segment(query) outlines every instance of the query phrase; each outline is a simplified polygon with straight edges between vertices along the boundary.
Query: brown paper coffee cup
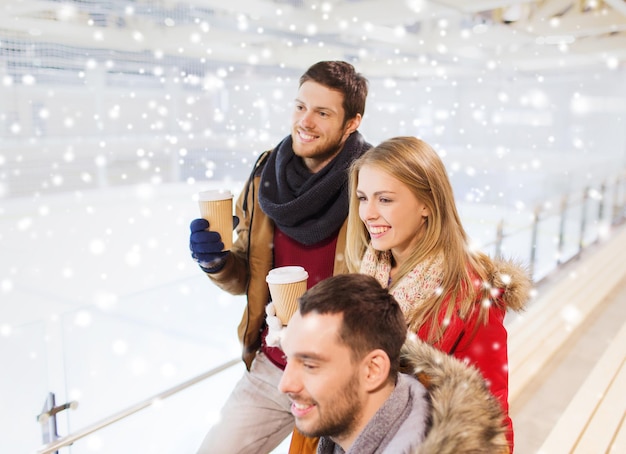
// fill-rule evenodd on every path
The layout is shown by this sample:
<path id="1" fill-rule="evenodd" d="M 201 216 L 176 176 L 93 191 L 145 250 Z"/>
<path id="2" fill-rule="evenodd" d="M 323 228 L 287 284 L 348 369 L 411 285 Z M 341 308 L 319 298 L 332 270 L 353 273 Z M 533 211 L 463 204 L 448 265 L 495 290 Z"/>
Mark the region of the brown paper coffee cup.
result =
<path id="1" fill-rule="evenodd" d="M 286 326 L 293 315 L 299 308 L 298 299 L 307 291 L 307 284 L 308 274 L 304 268 L 299 266 L 288 266 L 271 269 L 266 278 L 277 316 L 281 321 Z"/>
<path id="2" fill-rule="evenodd" d="M 224 251 L 232 249 L 233 227 L 233 213 L 232 202 L 233 196 L 230 191 L 216 190 L 210 191 L 203 191 L 198 193 L 198 201 L 201 217 L 207 220 L 210 225 L 209 230 L 218 232 L 224 244 Z"/>

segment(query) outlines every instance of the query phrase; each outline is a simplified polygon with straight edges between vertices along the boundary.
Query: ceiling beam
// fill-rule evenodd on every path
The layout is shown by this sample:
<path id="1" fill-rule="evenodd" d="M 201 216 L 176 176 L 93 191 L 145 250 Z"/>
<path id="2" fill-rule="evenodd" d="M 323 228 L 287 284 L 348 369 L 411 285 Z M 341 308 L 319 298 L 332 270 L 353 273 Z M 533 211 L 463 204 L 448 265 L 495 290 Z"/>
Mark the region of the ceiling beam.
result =
<path id="1" fill-rule="evenodd" d="M 572 52 L 575 52 L 583 54 L 592 54 L 603 57 L 623 58 L 626 57 L 626 36 L 622 35 L 617 36 L 607 36 L 591 38 L 577 41 L 569 46 Z"/>
<path id="2" fill-rule="evenodd" d="M 626 17 L 626 2 L 623 0 L 604 0 L 604 3 L 608 4 L 612 9 L 619 13 L 623 16 Z"/>
<path id="3" fill-rule="evenodd" d="M 539 3 L 536 9 L 534 10 L 530 19 L 533 23 L 537 23 L 543 20 L 548 21 L 554 17 L 562 15 L 565 11 L 574 9 L 577 10 L 575 7 L 577 3 L 577 0 L 546 0 Z"/>
<path id="4" fill-rule="evenodd" d="M 527 30 L 538 36 L 565 35 L 580 37 L 607 34 L 626 30 L 626 16 L 623 17 L 615 14 L 604 14 L 600 12 L 594 12 L 580 13 L 576 12 L 564 16 L 552 21 L 547 21 L 543 19 L 532 19 L 528 22 L 522 23 L 517 22 L 510 25 L 512 28 Z"/>
<path id="5" fill-rule="evenodd" d="M 43 11 L 53 11 L 59 8 L 61 4 L 48 1 L 32 0 L 0 0 L 0 16 L 5 17 L 13 17 L 37 13 Z"/>
<path id="6" fill-rule="evenodd" d="M 467 13 L 478 13 L 512 6 L 532 3 L 536 3 L 540 0 L 474 0 L 470 1 L 466 0 L 433 0 L 432 4 L 435 3 Z"/>

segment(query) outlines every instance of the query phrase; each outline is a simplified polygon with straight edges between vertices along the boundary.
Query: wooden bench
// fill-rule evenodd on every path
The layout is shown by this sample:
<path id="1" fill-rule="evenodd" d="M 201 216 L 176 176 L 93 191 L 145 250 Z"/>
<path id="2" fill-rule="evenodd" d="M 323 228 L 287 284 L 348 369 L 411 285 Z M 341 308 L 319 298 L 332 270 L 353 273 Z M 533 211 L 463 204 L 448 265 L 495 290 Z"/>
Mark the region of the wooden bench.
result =
<path id="1" fill-rule="evenodd" d="M 533 380 L 549 363 L 552 358 L 590 314 L 606 299 L 626 275 L 626 268 L 623 255 L 626 250 L 626 228 L 622 227 L 609 239 L 594 250 L 585 252 L 584 259 L 577 263 L 573 263 L 573 269 L 566 277 L 549 286 L 532 301 L 527 312 L 521 315 L 507 327 L 509 334 L 509 402 L 514 403 Z"/>
<path id="2" fill-rule="evenodd" d="M 539 454 L 590 453 L 626 453 L 626 322 L 608 347 L 602 355 L 557 422 L 539 450 Z"/>

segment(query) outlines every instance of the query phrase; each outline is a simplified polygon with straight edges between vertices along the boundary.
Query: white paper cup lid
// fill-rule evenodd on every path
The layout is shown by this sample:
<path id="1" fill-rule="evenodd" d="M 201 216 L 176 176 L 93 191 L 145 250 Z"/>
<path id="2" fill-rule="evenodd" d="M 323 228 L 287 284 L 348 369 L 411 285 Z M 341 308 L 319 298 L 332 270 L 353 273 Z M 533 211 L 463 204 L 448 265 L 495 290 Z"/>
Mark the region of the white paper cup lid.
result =
<path id="1" fill-rule="evenodd" d="M 308 278 L 308 273 L 303 267 L 299 266 L 287 266 L 271 269 L 266 278 L 266 282 L 272 284 L 285 284 L 304 280 Z"/>
<path id="2" fill-rule="evenodd" d="M 202 191 L 198 193 L 198 201 L 212 201 L 229 199 L 233 197 L 232 191 L 228 190 L 208 190 L 206 191 Z"/>

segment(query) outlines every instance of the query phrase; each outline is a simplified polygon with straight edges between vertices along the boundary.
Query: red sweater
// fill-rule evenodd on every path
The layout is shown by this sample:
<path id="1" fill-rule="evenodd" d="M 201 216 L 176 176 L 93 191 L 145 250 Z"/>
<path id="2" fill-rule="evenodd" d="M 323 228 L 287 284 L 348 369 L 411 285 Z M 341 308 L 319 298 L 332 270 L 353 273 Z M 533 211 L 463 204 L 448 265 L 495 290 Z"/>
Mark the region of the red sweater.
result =
<path id="1" fill-rule="evenodd" d="M 322 242 L 308 246 L 300 243 L 290 238 L 277 228 L 275 228 L 274 235 L 274 267 L 291 266 L 303 266 L 309 275 L 306 288 L 310 288 L 322 280 L 332 276 L 334 267 L 335 254 L 337 239 L 337 233 Z M 278 367 L 284 370 L 286 363 L 284 359 L 284 354 L 280 348 L 267 346 L 265 342 L 268 328 L 265 326 L 262 336 L 262 345 L 261 349 L 270 360 Z"/>

